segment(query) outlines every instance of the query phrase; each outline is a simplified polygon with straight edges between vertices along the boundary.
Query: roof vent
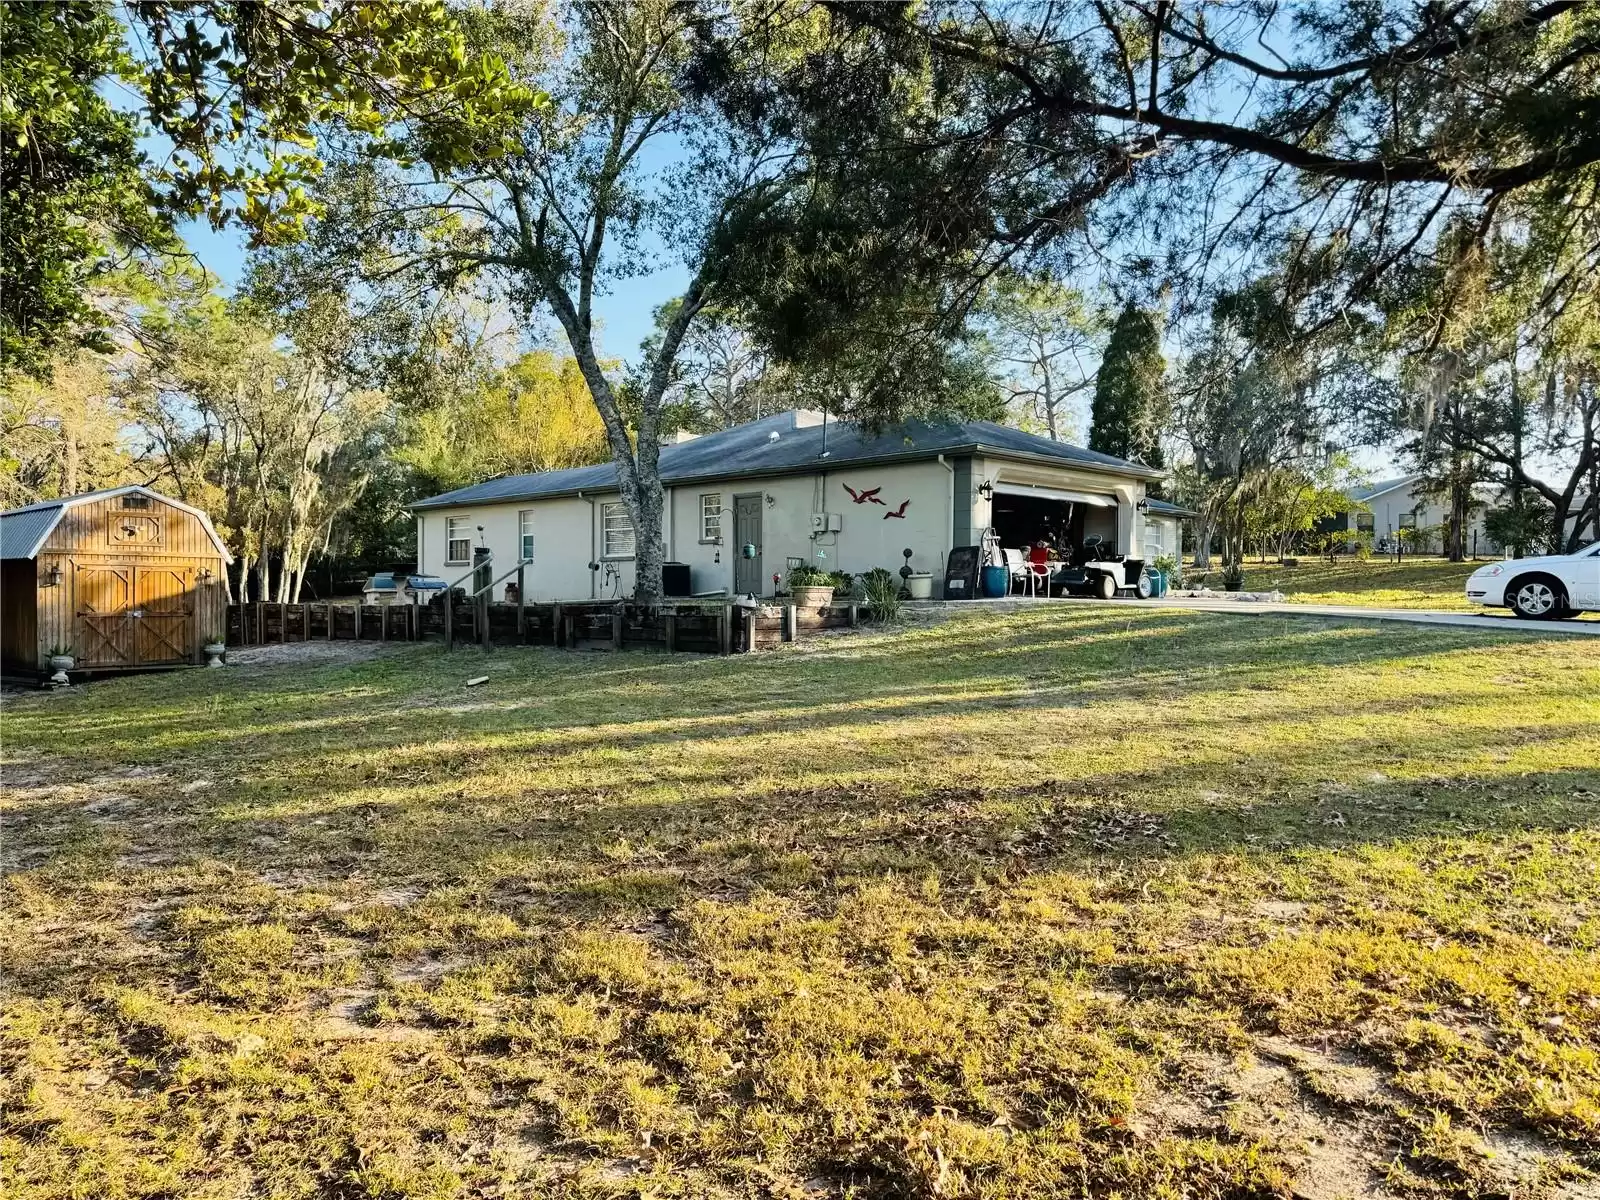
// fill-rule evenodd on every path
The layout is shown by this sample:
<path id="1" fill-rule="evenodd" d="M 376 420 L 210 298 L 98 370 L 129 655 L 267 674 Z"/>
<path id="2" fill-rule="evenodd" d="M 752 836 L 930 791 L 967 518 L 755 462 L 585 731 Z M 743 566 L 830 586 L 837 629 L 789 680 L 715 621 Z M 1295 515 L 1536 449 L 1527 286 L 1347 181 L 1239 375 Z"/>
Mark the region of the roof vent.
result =
<path id="1" fill-rule="evenodd" d="M 771 431 L 768 435 L 768 443 L 777 442 L 780 438 L 780 433 L 777 431 Z"/>

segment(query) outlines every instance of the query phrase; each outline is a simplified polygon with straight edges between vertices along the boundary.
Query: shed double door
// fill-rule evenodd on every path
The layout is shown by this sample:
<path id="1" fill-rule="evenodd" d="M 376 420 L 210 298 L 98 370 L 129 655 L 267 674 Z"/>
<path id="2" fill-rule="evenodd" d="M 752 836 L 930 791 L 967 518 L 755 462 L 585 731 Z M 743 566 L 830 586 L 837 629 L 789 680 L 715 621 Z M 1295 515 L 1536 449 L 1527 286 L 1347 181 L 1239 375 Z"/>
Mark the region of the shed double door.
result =
<path id="1" fill-rule="evenodd" d="M 193 661 L 194 639 L 191 568 L 179 567 L 79 564 L 76 569 L 75 590 L 76 609 L 74 651 L 80 666 L 101 667 L 156 665 Z"/>

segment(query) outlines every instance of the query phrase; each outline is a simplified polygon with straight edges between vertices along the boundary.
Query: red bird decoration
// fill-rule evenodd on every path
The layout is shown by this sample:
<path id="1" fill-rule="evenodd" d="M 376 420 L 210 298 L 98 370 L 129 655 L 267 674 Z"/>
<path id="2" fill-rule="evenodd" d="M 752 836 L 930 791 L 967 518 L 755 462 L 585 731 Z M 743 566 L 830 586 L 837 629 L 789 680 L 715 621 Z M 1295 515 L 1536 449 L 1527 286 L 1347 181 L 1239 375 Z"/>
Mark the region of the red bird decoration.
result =
<path id="1" fill-rule="evenodd" d="M 903 501 L 898 509 L 887 511 L 884 515 L 884 519 L 897 518 L 904 518 L 909 504 L 909 499 Z"/>
<path id="2" fill-rule="evenodd" d="M 843 487 L 850 495 L 854 503 L 859 504 L 870 502 L 882 505 L 886 503 L 877 497 L 882 487 L 868 489 L 858 492 L 847 484 Z"/>

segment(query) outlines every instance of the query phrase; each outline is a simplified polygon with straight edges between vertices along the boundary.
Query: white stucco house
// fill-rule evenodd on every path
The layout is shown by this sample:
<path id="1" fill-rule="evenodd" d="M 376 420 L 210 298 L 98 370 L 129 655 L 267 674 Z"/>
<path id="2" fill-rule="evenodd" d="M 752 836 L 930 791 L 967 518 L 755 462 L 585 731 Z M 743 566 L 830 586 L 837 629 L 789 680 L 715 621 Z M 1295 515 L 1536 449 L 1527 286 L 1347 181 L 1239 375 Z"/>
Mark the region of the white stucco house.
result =
<path id="1" fill-rule="evenodd" d="M 1371 534 L 1375 544 L 1388 544 L 1404 529 L 1437 530 L 1449 521 L 1448 497 L 1424 490 L 1422 476 L 1413 474 L 1384 480 L 1350 490 L 1345 494 L 1370 510 L 1344 513 L 1332 518 L 1329 528 L 1356 530 Z M 1496 502 L 1498 490 L 1492 484 L 1475 488 L 1473 507 L 1469 510 L 1465 541 L 1468 552 L 1492 553 L 1497 551 L 1485 532 L 1483 523 L 1485 510 Z M 1429 553 L 1442 550 L 1443 535 L 1436 535 L 1421 548 Z"/>
<path id="2" fill-rule="evenodd" d="M 912 422 L 877 433 L 799 409 L 662 447 L 665 558 L 687 568 L 687 587 L 673 585 L 685 572 L 668 570 L 668 594 L 769 596 L 797 562 L 856 574 L 877 566 L 898 570 L 909 547 L 912 569 L 934 573 L 936 596 L 951 547 L 974 546 L 991 525 L 1003 546 L 1021 546 L 1042 538 L 1061 548 L 1097 534 L 1132 558 L 1172 550 L 1177 538 L 1177 514 L 1152 514 L 1144 492 L 1161 471 L 989 422 L 944 423 Z M 491 550 L 496 574 L 527 558 L 527 600 L 540 601 L 627 597 L 634 587 L 634 534 L 611 463 L 493 480 L 415 502 L 419 570 L 454 582 L 471 570 L 475 548 Z"/>

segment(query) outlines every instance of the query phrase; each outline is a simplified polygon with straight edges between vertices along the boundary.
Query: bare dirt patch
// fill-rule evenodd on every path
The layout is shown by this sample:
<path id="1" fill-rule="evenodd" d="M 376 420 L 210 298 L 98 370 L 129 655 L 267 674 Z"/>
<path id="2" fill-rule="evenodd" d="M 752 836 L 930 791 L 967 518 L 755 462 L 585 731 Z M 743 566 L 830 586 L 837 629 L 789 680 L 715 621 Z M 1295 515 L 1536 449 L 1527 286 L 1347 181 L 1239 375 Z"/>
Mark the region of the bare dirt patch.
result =
<path id="1" fill-rule="evenodd" d="M 257 668 L 305 665 L 322 665 L 363 662 L 402 650 L 404 646 L 364 641 L 342 640 L 338 641 L 305 641 L 230 649 L 226 657 L 227 667 Z"/>

